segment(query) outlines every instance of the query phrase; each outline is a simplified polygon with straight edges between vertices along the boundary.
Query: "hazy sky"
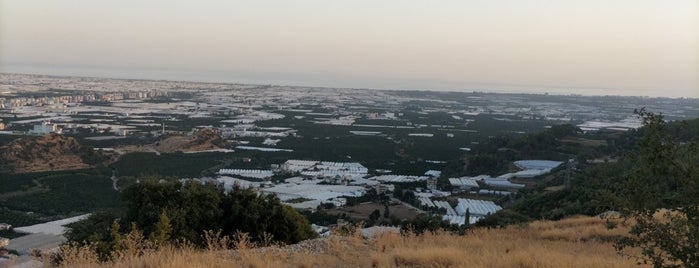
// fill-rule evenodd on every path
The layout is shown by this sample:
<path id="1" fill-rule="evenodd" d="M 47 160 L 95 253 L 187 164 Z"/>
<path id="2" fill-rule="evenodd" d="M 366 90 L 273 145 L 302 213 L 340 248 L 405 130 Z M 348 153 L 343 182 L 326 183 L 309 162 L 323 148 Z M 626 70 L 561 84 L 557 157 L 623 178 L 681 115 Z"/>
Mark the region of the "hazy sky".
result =
<path id="1" fill-rule="evenodd" d="M 426 1 L 422 0 L 289 0 L 219 1 L 127 0 L 113 1 L 91 0 L 0 0 L 0 72 L 14 72 L 259 83 L 352 87 L 469 90 L 542 91 L 565 93 L 699 97 L 699 0 L 586 0 L 582 1 L 486 0 L 477 1 L 457 0 Z"/>

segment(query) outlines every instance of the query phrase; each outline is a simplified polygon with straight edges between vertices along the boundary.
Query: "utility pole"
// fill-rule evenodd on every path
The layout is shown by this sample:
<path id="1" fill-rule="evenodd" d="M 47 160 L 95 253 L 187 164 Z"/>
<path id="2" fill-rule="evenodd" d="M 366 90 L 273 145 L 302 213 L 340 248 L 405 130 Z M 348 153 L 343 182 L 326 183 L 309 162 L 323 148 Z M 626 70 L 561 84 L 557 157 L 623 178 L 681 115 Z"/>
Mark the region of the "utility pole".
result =
<path id="1" fill-rule="evenodd" d="M 572 170 L 574 163 L 574 158 L 569 158 L 568 162 L 566 164 L 566 177 L 564 185 L 565 189 L 569 189 L 570 187 L 570 183 Z"/>

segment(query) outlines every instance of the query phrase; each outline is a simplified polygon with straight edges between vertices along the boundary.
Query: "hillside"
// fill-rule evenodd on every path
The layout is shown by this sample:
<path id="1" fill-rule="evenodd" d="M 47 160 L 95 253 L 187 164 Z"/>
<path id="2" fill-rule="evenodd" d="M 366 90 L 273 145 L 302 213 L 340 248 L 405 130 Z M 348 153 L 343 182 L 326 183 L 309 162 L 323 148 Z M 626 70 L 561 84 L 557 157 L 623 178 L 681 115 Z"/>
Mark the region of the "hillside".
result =
<path id="1" fill-rule="evenodd" d="M 210 129 L 202 129 L 190 136 L 175 135 L 171 135 L 165 138 L 154 146 L 155 149 L 160 152 L 165 152 L 169 153 L 179 151 L 185 152 L 210 150 L 223 149 L 228 148 L 228 142 L 220 137 L 220 136 Z"/>
<path id="2" fill-rule="evenodd" d="M 191 135 L 185 136 L 187 135 L 169 134 L 162 137 L 160 141 L 150 144 L 142 146 L 127 146 L 119 148 L 119 151 L 124 152 L 153 152 L 164 153 L 187 152 L 192 152 L 212 150 L 217 150 L 230 148 L 230 144 L 216 133 L 209 129 L 202 129 Z"/>
<path id="3" fill-rule="evenodd" d="M 369 239 L 363 237 L 359 232 L 346 236 L 336 236 L 306 241 L 296 245 L 277 247 L 255 248 L 243 239 L 230 244 L 238 250 L 221 250 L 221 244 L 228 244 L 225 240 L 211 241 L 209 250 L 199 250 L 190 248 L 178 249 L 167 246 L 158 250 L 146 249 L 141 256 L 130 256 L 127 252 L 139 252 L 128 248 L 112 262 L 98 263 L 95 255 L 85 248 L 64 248 L 66 262 L 64 267 L 275 267 L 563 267 L 645 267 L 636 265 L 635 260 L 617 255 L 610 240 L 628 232 L 628 225 L 618 220 L 619 227 L 608 230 L 606 220 L 598 217 L 573 217 L 560 221 L 539 221 L 524 225 L 495 229 L 478 228 L 463 236 L 447 233 L 426 234 L 417 236 L 412 234 L 384 233 Z M 128 243 L 136 246 L 142 243 Z"/>
<path id="4" fill-rule="evenodd" d="M 4 146 L 0 147 L 0 168 L 3 170 L 10 170 L 17 173 L 52 171 L 89 168 L 102 163 L 106 158 L 100 153 L 94 152 L 92 148 L 84 147 L 73 138 L 52 133 L 42 136 L 20 138 L 11 142 Z"/>

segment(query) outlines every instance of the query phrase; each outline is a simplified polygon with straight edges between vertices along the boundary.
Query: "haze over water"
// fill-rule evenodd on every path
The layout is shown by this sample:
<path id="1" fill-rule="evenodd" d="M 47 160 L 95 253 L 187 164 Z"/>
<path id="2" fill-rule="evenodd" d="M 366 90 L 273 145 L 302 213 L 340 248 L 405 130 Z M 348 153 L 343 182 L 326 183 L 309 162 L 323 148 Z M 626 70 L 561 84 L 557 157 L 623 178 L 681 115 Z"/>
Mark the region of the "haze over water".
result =
<path id="1" fill-rule="evenodd" d="M 610 95 L 633 96 L 666 97 L 687 97 L 685 96 L 671 96 L 649 92 L 645 95 L 637 90 L 629 89 L 588 88 L 541 85 L 514 85 L 490 83 L 475 83 L 452 81 L 445 81 L 410 79 L 361 78 L 342 76 L 328 76 L 309 74 L 238 71 L 200 70 L 137 69 L 135 68 L 127 69 L 91 67 L 73 67 L 21 66 L 17 65 L 5 68 L 2 72 L 17 73 L 96 77 L 132 79 L 144 79 L 182 81 L 222 83 L 265 84 L 338 88 L 359 88 L 393 90 L 429 90 L 467 92 L 518 93 L 570 95 Z"/>

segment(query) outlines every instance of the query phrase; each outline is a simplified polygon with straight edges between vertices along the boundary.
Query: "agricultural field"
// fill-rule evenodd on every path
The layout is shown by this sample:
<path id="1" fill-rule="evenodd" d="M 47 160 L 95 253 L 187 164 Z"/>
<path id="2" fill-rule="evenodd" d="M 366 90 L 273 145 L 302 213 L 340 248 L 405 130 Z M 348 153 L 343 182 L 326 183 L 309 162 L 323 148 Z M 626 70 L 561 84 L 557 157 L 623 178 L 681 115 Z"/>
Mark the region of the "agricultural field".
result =
<path id="1" fill-rule="evenodd" d="M 0 222 L 5 222 L 16 227 L 29 225 L 91 212 L 102 209 L 120 207 L 118 193 L 113 189 L 108 170 L 92 169 L 87 170 L 18 174 L 1 174 L 0 181 L 3 186 L 0 190 Z"/>
<path id="2" fill-rule="evenodd" d="M 416 209 L 400 204 L 393 204 L 388 206 L 389 212 L 389 216 L 385 218 L 385 207 L 383 204 L 375 203 L 363 203 L 358 205 L 347 207 L 336 208 L 325 210 L 322 212 L 332 215 L 341 215 L 343 214 L 358 222 L 370 218 L 370 216 L 376 209 L 380 212 L 382 217 L 387 219 L 394 217 L 399 220 L 412 219 L 420 213 Z"/>
<path id="3" fill-rule="evenodd" d="M 116 171 L 118 176 L 149 176 L 153 175 L 168 176 L 174 176 L 182 178 L 200 177 L 203 171 L 220 165 L 232 159 L 233 155 L 224 153 L 197 153 L 193 154 L 177 153 L 166 153 L 160 154 L 140 152 L 123 155 L 116 163 L 109 166 Z"/>

